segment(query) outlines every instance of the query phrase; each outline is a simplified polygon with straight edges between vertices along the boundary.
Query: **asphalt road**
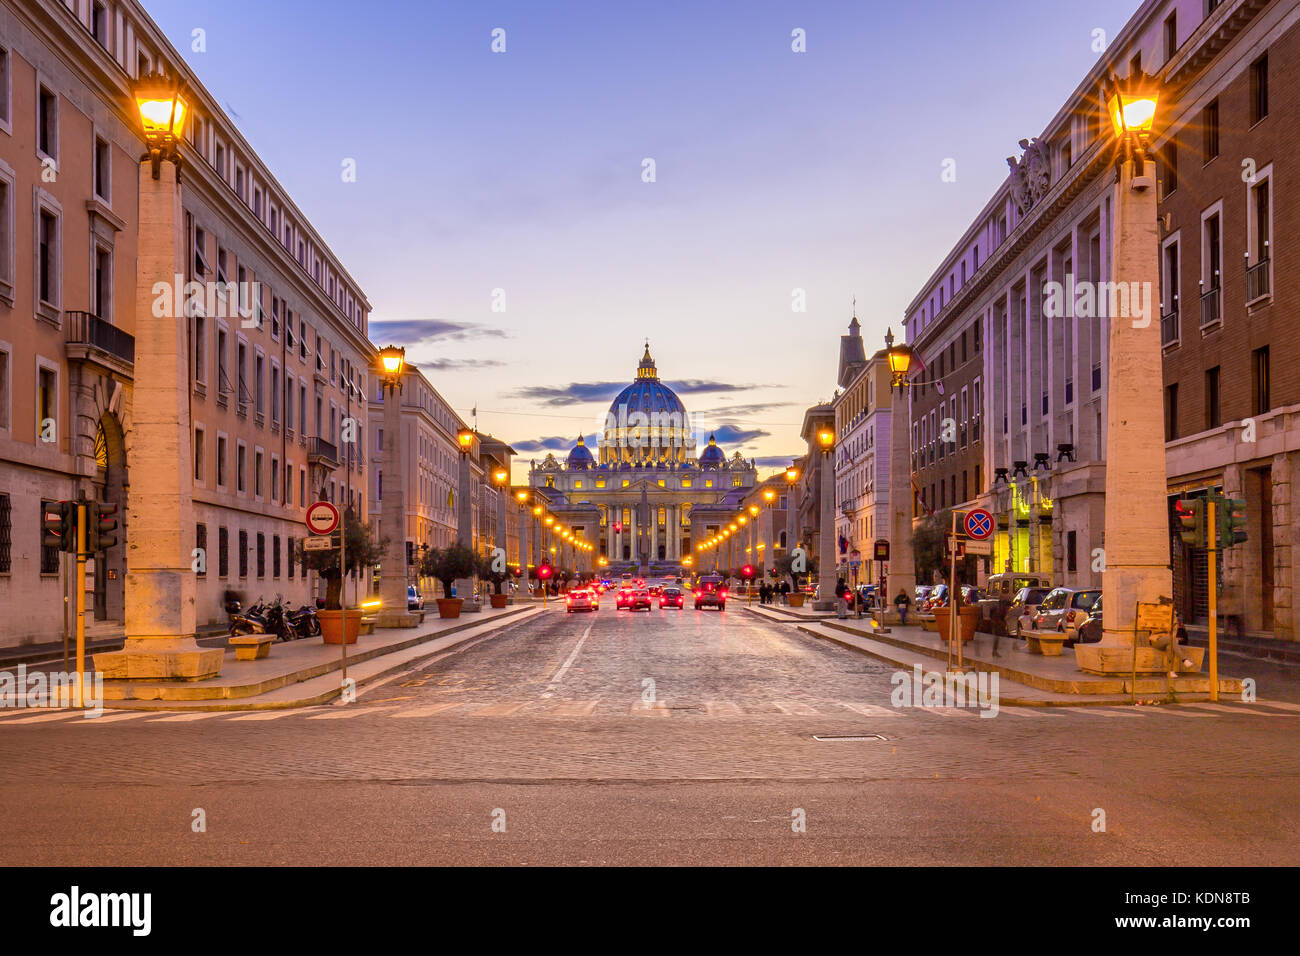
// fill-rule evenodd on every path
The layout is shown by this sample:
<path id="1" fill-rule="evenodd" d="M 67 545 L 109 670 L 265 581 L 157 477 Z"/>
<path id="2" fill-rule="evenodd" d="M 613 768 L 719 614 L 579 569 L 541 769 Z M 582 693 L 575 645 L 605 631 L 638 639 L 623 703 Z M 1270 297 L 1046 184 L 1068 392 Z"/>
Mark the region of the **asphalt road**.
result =
<path id="1" fill-rule="evenodd" d="M 1300 709 L 1295 704 L 1039 710 L 1004 708 L 987 718 L 976 708 L 897 708 L 890 705 L 892 667 L 742 610 L 616 612 L 608 599 L 598 613 L 565 615 L 560 608 L 465 645 L 364 692 L 354 705 L 253 713 L 112 714 L 97 719 L 29 713 L 0 715 L 1 843 L 8 864 L 838 864 L 1300 864 L 1296 786 Z"/>

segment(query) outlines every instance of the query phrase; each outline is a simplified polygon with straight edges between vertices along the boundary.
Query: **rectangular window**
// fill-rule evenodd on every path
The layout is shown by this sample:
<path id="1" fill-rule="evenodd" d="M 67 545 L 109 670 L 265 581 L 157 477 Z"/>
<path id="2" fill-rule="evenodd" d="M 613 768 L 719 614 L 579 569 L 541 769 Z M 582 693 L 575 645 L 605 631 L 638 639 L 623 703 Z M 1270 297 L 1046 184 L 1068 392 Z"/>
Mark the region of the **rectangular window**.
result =
<path id="1" fill-rule="evenodd" d="M 206 577 L 207 557 L 207 532 L 205 523 L 197 523 L 195 545 L 202 555 L 202 561 L 198 566 L 199 570 L 195 571 L 198 577 Z"/>
<path id="2" fill-rule="evenodd" d="M 205 429 L 197 425 L 194 430 L 194 447 L 193 451 L 194 465 L 193 473 L 195 482 L 203 483 L 206 477 L 205 466 Z"/>
<path id="3" fill-rule="evenodd" d="M 237 445 L 236 464 L 236 476 L 237 482 L 236 489 L 238 493 L 243 494 L 246 492 L 246 464 L 247 460 L 246 447 L 242 442 Z"/>
<path id="4" fill-rule="evenodd" d="M 295 576 L 295 558 L 296 540 L 293 536 L 286 537 L 286 552 L 287 576 L 289 580 L 293 580 Z"/>
<path id="5" fill-rule="evenodd" d="M 42 209 L 39 215 L 38 238 L 38 290 L 40 301 L 57 307 L 59 303 L 59 260 L 60 242 L 58 217 L 50 211 Z"/>
<path id="6" fill-rule="evenodd" d="M 270 385 L 271 399 L 271 419 L 274 424 L 278 425 L 280 422 L 280 394 L 281 390 L 280 381 L 280 370 L 278 366 L 273 363 L 271 367 Z"/>
<path id="7" fill-rule="evenodd" d="M 1174 383 L 1165 387 L 1165 438 L 1167 442 L 1176 440 L 1178 436 L 1178 384 Z"/>
<path id="8" fill-rule="evenodd" d="M 241 529 L 238 535 L 239 558 L 238 563 L 239 573 L 239 577 L 243 578 L 247 578 L 248 574 L 248 531 Z"/>
<path id="9" fill-rule="evenodd" d="M 1169 14 L 1164 23 L 1165 58 L 1166 62 L 1171 59 L 1178 49 L 1178 33 L 1177 14 L 1176 10 Z"/>
<path id="10" fill-rule="evenodd" d="M 272 535 L 272 578 L 279 579 L 281 575 L 281 539 L 279 535 Z"/>
<path id="11" fill-rule="evenodd" d="M 280 463 L 277 457 L 272 456 L 271 461 L 270 480 L 271 500 L 276 501 L 280 496 L 281 479 L 280 470 Z"/>
<path id="12" fill-rule="evenodd" d="M 259 532 L 256 536 L 256 575 L 259 579 L 265 577 L 266 563 L 266 541 L 264 533 Z"/>
<path id="13" fill-rule="evenodd" d="M 42 367 L 38 369 L 37 384 L 37 403 L 38 431 L 44 430 L 44 423 L 48 421 L 57 421 L 57 373 L 51 369 Z"/>
<path id="14" fill-rule="evenodd" d="M 10 353 L 6 351 L 0 351 L 0 431 L 9 430 L 11 426 L 10 413 L 11 404 L 10 395 Z"/>
<path id="15" fill-rule="evenodd" d="M 1217 98 L 1204 108 L 1202 119 L 1204 163 L 1208 163 L 1219 155 L 1219 104 Z"/>
<path id="16" fill-rule="evenodd" d="M 1073 530 L 1067 531 L 1066 554 L 1067 572 L 1073 573 L 1077 571 L 1077 532 Z"/>
<path id="17" fill-rule="evenodd" d="M 1250 74 L 1251 118 L 1252 126 L 1267 117 L 1269 109 L 1268 94 L 1268 55 L 1267 52 L 1252 64 Z"/>
<path id="18" fill-rule="evenodd" d="M 265 414 L 264 357 L 260 354 L 256 354 L 254 361 L 254 408 L 256 416 L 261 417 Z"/>
<path id="19" fill-rule="evenodd" d="M 220 577 L 224 578 L 228 576 L 229 572 L 229 535 L 228 528 L 224 527 L 219 527 L 218 538 L 218 573 Z"/>
<path id="20" fill-rule="evenodd" d="M 1220 393 L 1220 366 L 1215 366 L 1205 372 L 1206 394 L 1205 400 L 1206 418 L 1206 429 L 1218 428 L 1221 424 Z"/>
<path id="21" fill-rule="evenodd" d="M 12 295 L 14 246 L 13 240 L 14 226 L 12 185 L 7 181 L 0 178 L 0 291 L 7 295 Z M 0 89 L 0 97 L 4 94 Z"/>
<path id="22" fill-rule="evenodd" d="M 111 202 L 111 151 L 108 142 L 100 137 L 96 137 L 95 142 L 93 164 L 93 178 L 95 195 L 106 203 Z"/>
<path id="23" fill-rule="evenodd" d="M 10 59 L 9 50 L 5 47 L 0 47 L 0 123 L 7 128 L 10 121 Z"/>
<path id="24" fill-rule="evenodd" d="M 226 466 L 228 438 L 223 435 L 218 435 L 217 440 L 216 452 L 217 456 L 216 465 L 217 487 L 224 488 L 227 482 Z"/>
<path id="25" fill-rule="evenodd" d="M 255 451 L 254 464 L 254 496 L 260 498 L 263 494 L 263 453 L 260 449 Z"/>
<path id="26" fill-rule="evenodd" d="M 7 574 L 11 572 L 12 550 L 12 524 L 10 496 L 6 493 L 0 493 L 0 574 Z"/>
<path id="27" fill-rule="evenodd" d="M 112 302 L 112 283 L 113 275 L 111 250 L 95 244 L 94 263 L 93 313 L 106 321 L 111 322 L 113 317 Z"/>
<path id="28" fill-rule="evenodd" d="M 58 157 L 58 97 L 53 91 L 41 84 L 38 89 L 37 118 L 37 143 L 38 151 L 45 156 L 56 161 Z"/>
<path id="29" fill-rule="evenodd" d="M 1262 415 L 1271 410 L 1270 377 L 1270 366 L 1269 347 L 1265 346 L 1253 351 L 1252 356 L 1252 415 Z"/>
<path id="30" fill-rule="evenodd" d="M 1178 150 L 1177 143 L 1171 139 L 1165 146 L 1162 152 L 1164 161 L 1164 171 L 1163 194 L 1166 198 L 1178 189 Z"/>
<path id="31" fill-rule="evenodd" d="M 39 536 L 40 550 L 40 575 L 53 575 L 59 572 L 59 556 L 61 552 L 58 547 L 46 547 L 44 543 L 44 519 L 47 509 L 57 509 L 58 502 L 43 499 L 40 503 L 40 519 L 38 523 L 37 532 Z"/>

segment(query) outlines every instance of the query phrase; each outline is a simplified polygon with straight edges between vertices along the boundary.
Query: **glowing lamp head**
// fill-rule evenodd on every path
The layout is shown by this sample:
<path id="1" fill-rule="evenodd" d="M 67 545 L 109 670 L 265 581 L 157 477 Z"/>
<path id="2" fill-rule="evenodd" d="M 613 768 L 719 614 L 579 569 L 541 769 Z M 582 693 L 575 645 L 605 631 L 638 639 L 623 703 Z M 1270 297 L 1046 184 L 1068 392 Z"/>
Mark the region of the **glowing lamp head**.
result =
<path id="1" fill-rule="evenodd" d="M 816 438 L 819 446 L 825 450 L 829 450 L 833 446 L 835 438 L 834 431 L 828 427 L 823 427 L 818 430 Z"/>
<path id="2" fill-rule="evenodd" d="M 462 452 L 467 452 L 471 448 L 474 438 L 474 432 L 468 428 L 463 428 L 457 431 L 457 438 L 458 444 Z"/>
<path id="3" fill-rule="evenodd" d="M 745 525 L 748 521 L 748 517 L 743 514 L 739 516 L 737 520 L 740 525 Z"/>
<path id="4" fill-rule="evenodd" d="M 799 479 L 799 470 L 793 464 L 786 469 L 785 476 L 788 483 L 793 484 Z"/>
<path id="5" fill-rule="evenodd" d="M 776 496 L 776 492 L 771 489 L 766 489 L 764 492 L 764 500 L 769 503 L 775 500 Z"/>
<path id="6" fill-rule="evenodd" d="M 1117 138 L 1123 139 L 1135 135 L 1140 140 L 1147 140 L 1152 133 L 1159 102 L 1159 90 L 1157 81 L 1138 69 L 1123 80 L 1112 77 L 1104 93 L 1106 104 Z"/>
<path id="7" fill-rule="evenodd" d="M 380 369 L 386 381 L 393 384 L 400 380 L 404 369 L 404 348 L 390 345 L 379 351 Z"/>
<path id="8" fill-rule="evenodd" d="M 751 516 L 757 516 L 760 510 L 757 505 L 751 505 L 748 510 Z"/>
<path id="9" fill-rule="evenodd" d="M 150 149 L 163 149 L 171 147 L 182 138 L 187 111 L 187 105 L 175 80 L 159 73 L 150 73 L 139 80 L 135 86 L 134 94 L 143 134 Z"/>
<path id="10" fill-rule="evenodd" d="M 503 468 L 498 468 L 493 473 L 493 480 L 500 485 L 504 485 L 508 478 L 508 471 Z"/>
<path id="11" fill-rule="evenodd" d="M 541 506 L 539 504 L 533 508 L 533 515 L 540 517 L 543 510 Z"/>
<path id="12" fill-rule="evenodd" d="M 553 525 L 555 520 L 553 516 L 548 515 L 545 519 L 545 525 L 549 527 Z"/>
<path id="13" fill-rule="evenodd" d="M 526 503 L 528 495 L 526 491 L 522 490 L 516 492 L 516 498 L 521 505 Z"/>

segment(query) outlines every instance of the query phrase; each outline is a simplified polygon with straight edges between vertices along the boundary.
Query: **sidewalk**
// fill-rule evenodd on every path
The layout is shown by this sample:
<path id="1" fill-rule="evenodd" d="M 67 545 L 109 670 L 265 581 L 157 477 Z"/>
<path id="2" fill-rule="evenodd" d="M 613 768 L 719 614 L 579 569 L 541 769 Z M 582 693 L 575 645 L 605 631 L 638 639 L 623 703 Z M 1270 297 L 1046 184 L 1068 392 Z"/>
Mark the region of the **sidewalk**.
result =
<path id="1" fill-rule="evenodd" d="M 1077 667 L 1072 648 L 1065 648 L 1059 658 L 1031 654 L 1024 643 L 1013 638 L 1002 638 L 999 644 L 1000 657 L 991 657 L 993 635 L 980 634 L 963 649 L 963 662 L 972 669 L 998 673 L 1000 678 L 1023 686 L 1014 700 L 1005 694 L 1006 702 L 1030 705 L 1100 705 L 1131 701 L 1133 697 L 1168 699 L 1170 695 L 1186 701 L 1209 699 L 1209 675 L 1186 675 L 1170 679 L 1160 675 L 1138 675 L 1135 689 L 1129 675 L 1105 676 L 1086 674 Z M 890 628 L 887 633 L 876 630 L 870 618 L 838 620 L 833 614 L 799 627 L 804 632 L 832 640 L 908 670 L 919 663 L 928 669 L 935 669 L 937 660 L 947 667 L 949 642 L 936 633 L 911 626 Z M 1241 680 L 1219 673 L 1220 697 L 1241 697 Z M 774 614 L 777 609 L 754 606 L 751 612 L 771 621 L 794 621 L 788 614 Z"/>
<path id="2" fill-rule="evenodd" d="M 231 649 L 225 653 L 221 675 L 213 679 L 191 682 L 106 681 L 104 687 L 105 707 L 113 708 L 184 710 L 247 710 L 303 706 L 327 701 L 341 694 L 341 653 L 339 645 L 326 645 L 318 637 L 274 644 L 267 659 L 239 662 Z M 475 637 L 495 633 L 543 612 L 541 607 L 518 604 L 499 610 L 488 609 L 446 621 L 433 616 L 417 627 L 379 630 L 359 637 L 357 643 L 347 647 L 348 676 L 360 686 Z"/>

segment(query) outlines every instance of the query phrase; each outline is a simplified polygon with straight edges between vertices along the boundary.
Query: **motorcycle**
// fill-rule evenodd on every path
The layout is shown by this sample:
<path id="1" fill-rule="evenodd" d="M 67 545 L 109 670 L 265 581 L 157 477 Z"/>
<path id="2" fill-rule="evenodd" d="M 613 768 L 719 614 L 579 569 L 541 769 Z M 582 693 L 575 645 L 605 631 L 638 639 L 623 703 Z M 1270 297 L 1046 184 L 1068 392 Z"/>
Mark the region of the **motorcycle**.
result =
<path id="1" fill-rule="evenodd" d="M 267 606 L 265 618 L 267 633 L 275 634 L 278 641 L 288 641 L 297 639 L 300 635 L 286 614 L 280 599 L 278 598 Z"/>
<path id="2" fill-rule="evenodd" d="M 230 614 L 230 623 L 229 632 L 231 637 L 244 634 L 258 634 L 270 632 L 267 622 L 267 609 L 260 600 L 241 613 L 237 609 L 232 613 L 228 610 Z M 237 606 L 239 602 L 230 602 Z"/>
<path id="3" fill-rule="evenodd" d="M 321 632 L 321 626 L 314 606 L 304 605 L 297 610 L 289 613 L 288 620 L 298 634 L 305 637 L 319 636 Z"/>

